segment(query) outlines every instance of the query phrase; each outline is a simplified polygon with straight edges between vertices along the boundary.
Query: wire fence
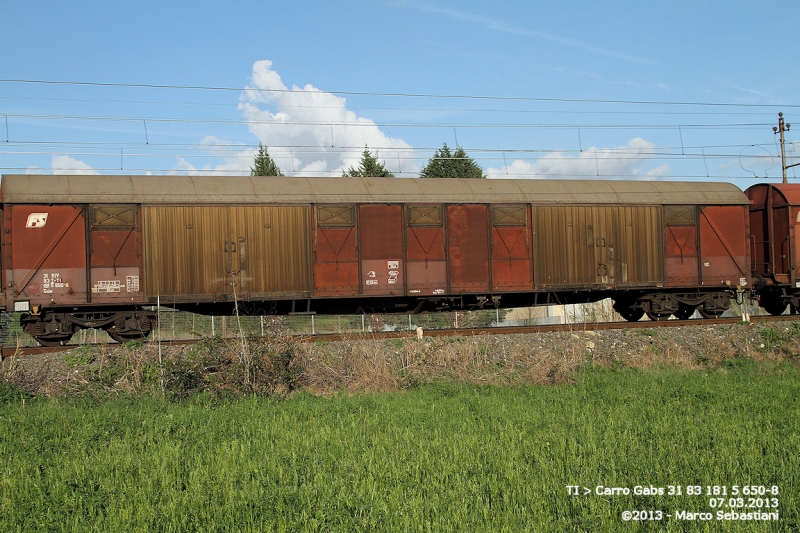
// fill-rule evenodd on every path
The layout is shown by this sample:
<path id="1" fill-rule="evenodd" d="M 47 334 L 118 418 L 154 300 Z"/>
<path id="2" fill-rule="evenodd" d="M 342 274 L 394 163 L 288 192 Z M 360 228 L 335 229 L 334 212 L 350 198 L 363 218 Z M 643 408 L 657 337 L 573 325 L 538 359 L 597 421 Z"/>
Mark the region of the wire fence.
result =
<path id="1" fill-rule="evenodd" d="M 471 328 L 547 324 L 609 322 L 623 320 L 613 309 L 610 299 L 594 303 L 530 308 L 448 312 L 412 315 L 404 314 L 320 315 L 307 314 L 284 316 L 210 316 L 164 308 L 160 309 L 159 327 L 151 334 L 151 339 L 172 340 L 187 340 L 213 337 L 232 338 L 242 336 L 264 336 L 278 328 L 296 335 L 312 335 L 334 333 L 365 333 L 369 332 L 414 330 L 418 327 L 429 329 Z M 37 347 L 37 342 L 23 331 L 19 323 L 19 313 L 4 313 L 0 319 L 0 341 L 3 346 Z M 75 344 L 93 344 L 114 342 L 104 330 L 87 329 L 76 332 L 70 343 Z M 756 305 L 746 302 L 742 304 L 734 303 L 724 316 L 741 316 L 744 311 L 754 316 L 765 313 Z"/>

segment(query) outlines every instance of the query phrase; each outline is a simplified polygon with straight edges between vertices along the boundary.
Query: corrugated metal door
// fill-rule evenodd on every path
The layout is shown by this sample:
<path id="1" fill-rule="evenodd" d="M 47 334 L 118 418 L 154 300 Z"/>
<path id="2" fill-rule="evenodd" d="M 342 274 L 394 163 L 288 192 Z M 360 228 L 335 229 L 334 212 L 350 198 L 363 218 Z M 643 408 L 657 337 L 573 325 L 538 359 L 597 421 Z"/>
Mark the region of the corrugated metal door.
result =
<path id="1" fill-rule="evenodd" d="M 530 216 L 529 206 L 522 204 L 517 205 L 492 205 L 492 260 L 491 269 L 493 290 L 525 290 L 532 289 Z"/>
<path id="2" fill-rule="evenodd" d="M 556 285 L 575 286 L 595 285 L 612 286 L 643 283 L 648 284 L 663 281 L 663 222 L 660 206 L 613 206 L 601 207 L 579 206 L 534 206 L 533 211 L 534 261 L 535 284 L 539 289 Z"/>
<path id="3" fill-rule="evenodd" d="M 359 206 L 359 248 L 361 260 L 361 292 L 367 295 L 404 295 L 403 232 L 403 208 L 399 205 L 384 205 L 366 204 Z"/>
<path id="4" fill-rule="evenodd" d="M 229 280 L 238 282 L 237 291 L 249 298 L 257 299 L 265 296 L 276 297 L 296 297 L 310 294 L 310 265 L 311 237 L 310 208 L 306 206 L 240 206 L 231 208 L 228 243 L 228 262 L 231 267 Z"/>
<path id="5" fill-rule="evenodd" d="M 596 278 L 595 240 L 593 212 L 591 207 L 571 206 L 533 206 L 534 275 L 536 287 L 543 288 L 564 285 L 585 285 L 593 283 Z"/>
<path id="6" fill-rule="evenodd" d="M 613 266 L 613 282 L 615 286 L 630 284 L 644 284 L 649 285 L 664 282 L 664 222 L 662 206 L 615 206 L 610 208 L 613 213 L 613 238 L 608 241 L 608 260 Z"/>
<path id="7" fill-rule="evenodd" d="M 144 289 L 148 296 L 169 296 L 176 301 L 198 299 L 231 299 L 234 289 L 238 297 L 247 298 L 310 294 L 310 209 L 304 206 L 142 206 L 143 262 Z"/>
<path id="8" fill-rule="evenodd" d="M 406 219 L 406 271 L 407 295 L 430 295 L 445 294 L 447 290 L 447 266 L 445 244 L 444 210 L 442 205 L 408 205 Z"/>
<path id="9" fill-rule="evenodd" d="M 489 226 L 488 207 L 484 205 L 448 205 L 447 210 L 447 219 L 450 292 L 453 294 L 489 291 Z"/>
<path id="10" fill-rule="evenodd" d="M 357 249 L 356 212 L 353 205 L 318 205 L 315 210 L 314 249 L 314 295 L 321 296 L 356 295 L 360 290 L 359 273 L 359 261 Z"/>
<path id="11" fill-rule="evenodd" d="M 141 210 L 142 216 L 144 269 L 143 274 L 146 296 L 169 296 L 177 300 L 203 295 L 224 299 L 229 290 L 227 275 L 229 267 L 225 243 L 230 239 L 229 222 L 229 206 L 143 206 Z"/>
<path id="12" fill-rule="evenodd" d="M 594 249 L 594 279 L 591 283 L 609 286 L 614 286 L 617 271 L 616 264 L 618 260 L 618 245 L 614 233 L 615 207 L 592 207 L 591 212 L 592 225 L 587 228 L 587 242 L 589 250 Z"/>

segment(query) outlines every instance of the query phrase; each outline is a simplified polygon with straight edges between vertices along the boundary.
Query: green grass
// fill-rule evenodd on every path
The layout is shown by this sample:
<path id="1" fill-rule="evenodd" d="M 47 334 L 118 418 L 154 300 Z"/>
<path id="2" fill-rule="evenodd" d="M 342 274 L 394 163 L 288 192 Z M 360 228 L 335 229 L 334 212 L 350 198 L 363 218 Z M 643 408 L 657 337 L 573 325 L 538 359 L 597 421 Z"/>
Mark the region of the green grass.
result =
<path id="1" fill-rule="evenodd" d="M 400 393 L 322 398 L 302 393 L 284 401 L 255 396 L 225 400 L 202 394 L 180 402 L 149 398 L 47 400 L 27 398 L 3 388 L 0 401 L 0 531 L 566 531 L 797 531 L 800 478 L 800 371 L 788 365 L 765 369 L 746 364 L 712 372 L 591 370 L 580 375 L 577 385 L 509 388 L 440 384 Z M 709 510 L 705 497 L 596 496 L 568 497 L 565 485 L 589 486 L 746 485 L 780 486 L 780 523 L 687 522 L 623 523 L 619 517 L 624 509 Z"/>

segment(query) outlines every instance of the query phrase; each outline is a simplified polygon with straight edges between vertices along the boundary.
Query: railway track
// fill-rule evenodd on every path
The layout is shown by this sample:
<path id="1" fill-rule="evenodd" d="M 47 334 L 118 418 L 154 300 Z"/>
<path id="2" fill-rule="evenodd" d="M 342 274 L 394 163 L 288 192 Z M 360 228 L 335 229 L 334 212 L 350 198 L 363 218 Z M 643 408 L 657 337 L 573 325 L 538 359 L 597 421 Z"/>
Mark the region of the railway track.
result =
<path id="1" fill-rule="evenodd" d="M 622 329 L 640 329 L 668 327 L 699 326 L 706 326 L 730 324 L 737 324 L 742 322 L 739 317 L 728 318 L 625 322 L 608 322 L 497 327 L 424 330 L 423 335 L 427 337 L 526 334 L 534 333 L 596 331 Z M 304 335 L 295 335 L 296 342 L 305 342 L 382 339 L 401 338 L 415 338 L 417 333 L 411 330 L 359 333 L 343 333 Z M 30 356 L 71 350 L 79 347 L 78 343 L 55 347 L 2 347 L 2 359 L 14 356 Z M 773 322 L 800 321 L 800 316 L 796 315 L 767 316 L 750 316 L 750 322 Z M 160 341 L 163 346 L 176 346 L 194 344 L 198 339 L 189 340 L 172 340 Z M 119 346 L 114 344 L 97 344 L 97 346 Z M 157 344 L 159 341 L 151 340 L 145 344 Z"/>

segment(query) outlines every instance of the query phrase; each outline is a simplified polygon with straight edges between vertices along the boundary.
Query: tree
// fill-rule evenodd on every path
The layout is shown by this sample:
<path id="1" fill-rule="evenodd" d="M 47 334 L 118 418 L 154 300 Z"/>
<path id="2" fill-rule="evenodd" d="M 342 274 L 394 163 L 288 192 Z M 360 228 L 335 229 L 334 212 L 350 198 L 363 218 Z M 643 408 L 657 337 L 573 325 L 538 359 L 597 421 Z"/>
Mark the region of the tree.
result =
<path id="1" fill-rule="evenodd" d="M 266 147 L 259 143 L 259 149 L 254 158 L 254 165 L 251 169 L 251 176 L 283 176 L 283 174 L 272 158 L 270 156 Z"/>
<path id="2" fill-rule="evenodd" d="M 460 147 L 452 154 L 446 142 L 441 149 L 437 150 L 420 173 L 420 178 L 486 178 L 481 167 Z"/>
<path id="3" fill-rule="evenodd" d="M 343 177 L 395 177 L 392 173 L 385 168 L 384 164 L 381 164 L 377 159 L 377 155 L 373 156 L 366 145 L 365 146 L 361 160 L 357 169 L 352 167 L 342 174 Z"/>

